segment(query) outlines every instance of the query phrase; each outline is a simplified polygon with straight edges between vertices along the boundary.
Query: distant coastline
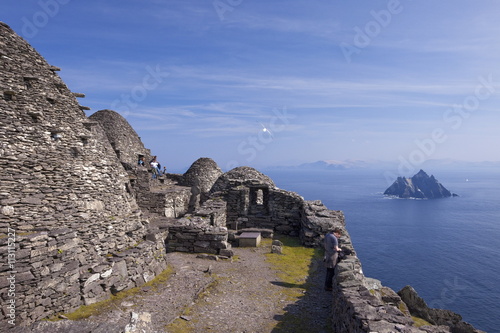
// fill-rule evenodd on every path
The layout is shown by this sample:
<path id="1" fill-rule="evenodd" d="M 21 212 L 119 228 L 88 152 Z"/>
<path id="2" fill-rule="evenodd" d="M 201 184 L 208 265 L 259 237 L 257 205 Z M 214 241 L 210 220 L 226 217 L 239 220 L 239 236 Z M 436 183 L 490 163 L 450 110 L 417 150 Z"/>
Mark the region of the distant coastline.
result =
<path id="1" fill-rule="evenodd" d="M 433 172 L 433 170 L 468 170 L 500 168 L 500 161 L 463 161 L 451 159 L 431 159 L 411 168 L 404 168 L 404 170 L 398 170 L 399 162 L 395 161 L 369 160 L 360 160 L 349 159 L 345 160 L 320 160 L 313 162 L 304 163 L 292 165 L 263 166 L 258 168 L 261 170 L 323 170 L 356 170 L 373 169 L 389 171 L 398 176 L 407 176 L 416 173 L 421 169 L 429 170 Z M 406 171 L 403 173 L 398 171 Z"/>

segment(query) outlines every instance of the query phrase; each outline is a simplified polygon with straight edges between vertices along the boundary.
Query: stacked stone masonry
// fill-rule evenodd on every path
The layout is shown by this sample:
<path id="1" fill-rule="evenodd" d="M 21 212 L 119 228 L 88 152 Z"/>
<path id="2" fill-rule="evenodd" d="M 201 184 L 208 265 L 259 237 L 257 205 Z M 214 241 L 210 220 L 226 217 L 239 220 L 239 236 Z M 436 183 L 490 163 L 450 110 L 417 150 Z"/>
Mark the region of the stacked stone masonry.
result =
<path id="1" fill-rule="evenodd" d="M 169 234 L 166 243 L 168 252 L 176 251 L 196 253 L 227 254 L 231 247 L 228 241 L 228 230 L 226 227 L 226 203 L 219 199 L 210 199 L 205 202 L 197 211 L 194 215 L 190 214 L 174 222 L 176 224 L 169 226 Z"/>
<path id="2" fill-rule="evenodd" d="M 124 117 L 112 110 L 100 110 L 89 117 L 90 120 L 97 122 L 102 126 L 105 131 L 107 139 L 110 143 L 115 153 L 121 162 L 127 166 L 130 167 L 137 165 L 139 158 L 143 156 L 147 164 L 151 159 L 151 154 L 150 150 L 145 148 L 140 138 Z"/>

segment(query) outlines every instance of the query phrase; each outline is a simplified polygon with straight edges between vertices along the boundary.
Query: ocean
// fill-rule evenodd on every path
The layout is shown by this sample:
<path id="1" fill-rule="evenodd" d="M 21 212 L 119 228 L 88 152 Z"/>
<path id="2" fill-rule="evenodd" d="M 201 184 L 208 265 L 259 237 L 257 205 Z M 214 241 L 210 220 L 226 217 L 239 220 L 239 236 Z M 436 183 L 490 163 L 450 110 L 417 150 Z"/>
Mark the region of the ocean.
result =
<path id="1" fill-rule="evenodd" d="M 429 175 L 433 174 L 446 188 L 460 197 L 429 200 L 415 200 L 388 198 L 382 194 L 390 184 L 383 175 L 383 170 L 294 170 L 286 169 L 264 171 L 280 188 L 298 193 L 307 200 L 320 200 L 330 209 L 344 211 L 347 229 L 351 237 L 366 276 L 381 280 L 383 284 L 397 291 L 410 284 L 431 307 L 448 309 L 460 314 L 465 321 L 486 332 L 500 332 L 500 288 L 497 284 L 500 274 L 500 171 L 490 169 L 450 170 L 425 170 Z"/>

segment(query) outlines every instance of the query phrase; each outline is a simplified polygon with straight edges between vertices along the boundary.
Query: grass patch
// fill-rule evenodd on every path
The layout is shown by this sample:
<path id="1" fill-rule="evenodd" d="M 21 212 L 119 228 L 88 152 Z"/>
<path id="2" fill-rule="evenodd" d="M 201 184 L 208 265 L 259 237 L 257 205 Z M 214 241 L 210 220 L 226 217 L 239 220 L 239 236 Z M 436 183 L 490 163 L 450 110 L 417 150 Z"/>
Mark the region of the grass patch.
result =
<path id="1" fill-rule="evenodd" d="M 118 293 L 103 301 L 88 305 L 82 306 L 72 313 L 64 314 L 64 316 L 71 320 L 80 320 L 109 310 L 113 307 L 119 308 L 120 303 L 126 298 L 136 296 L 145 287 L 150 287 L 154 291 L 156 291 L 159 285 L 164 284 L 170 277 L 174 271 L 170 266 L 152 280 L 139 287 L 132 288 Z M 59 320 L 58 315 L 49 319 L 53 321 Z"/>
<path id="2" fill-rule="evenodd" d="M 165 327 L 166 331 L 166 332 L 175 333 L 190 333 L 194 331 L 193 325 L 192 325 L 190 321 L 185 320 L 181 318 L 177 318 L 171 323 Z"/>
<path id="3" fill-rule="evenodd" d="M 412 316 L 412 319 L 414 322 L 415 327 L 419 327 L 427 325 L 429 326 L 433 326 L 432 324 L 423 319 L 418 317 Z"/>
<path id="4" fill-rule="evenodd" d="M 305 291 L 311 287 L 308 281 L 309 276 L 316 273 L 317 266 L 313 263 L 321 260 L 323 253 L 322 249 L 316 248 L 308 248 L 303 246 L 298 238 L 286 237 L 282 237 L 278 239 L 284 244 L 283 249 L 283 255 L 275 254 L 266 254 L 267 260 L 276 271 L 281 284 L 285 287 L 281 293 L 291 302 L 299 302 L 302 297 L 304 297 Z M 276 333 L 301 332 L 307 333 L 311 332 L 310 319 L 310 314 L 304 313 L 296 313 L 286 312 L 277 324 L 271 330 Z M 325 324 L 325 330 L 330 331 L 329 327 Z"/>
<path id="5" fill-rule="evenodd" d="M 320 258 L 322 254 L 321 250 L 317 248 L 309 248 L 302 246 L 298 238 L 286 237 L 281 237 L 279 240 L 284 244 L 283 249 L 283 255 L 275 254 L 270 253 L 266 255 L 266 259 L 277 272 L 277 276 L 284 285 L 290 287 L 289 297 L 294 298 L 303 295 L 303 290 L 308 288 L 307 279 L 310 273 L 311 265 L 314 259 Z"/>

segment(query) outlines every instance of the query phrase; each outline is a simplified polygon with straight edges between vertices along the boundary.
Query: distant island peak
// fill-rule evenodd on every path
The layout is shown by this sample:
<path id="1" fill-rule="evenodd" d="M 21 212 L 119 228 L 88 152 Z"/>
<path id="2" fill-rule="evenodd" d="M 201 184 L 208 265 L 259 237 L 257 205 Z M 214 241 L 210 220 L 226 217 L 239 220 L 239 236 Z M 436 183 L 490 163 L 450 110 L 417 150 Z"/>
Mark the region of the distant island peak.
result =
<path id="1" fill-rule="evenodd" d="M 430 176 L 422 169 L 416 174 L 412 178 L 398 177 L 390 187 L 385 190 L 384 195 L 395 196 L 401 198 L 427 199 L 444 198 L 459 195 L 452 193 L 441 184 L 437 180 L 433 175 Z"/>

